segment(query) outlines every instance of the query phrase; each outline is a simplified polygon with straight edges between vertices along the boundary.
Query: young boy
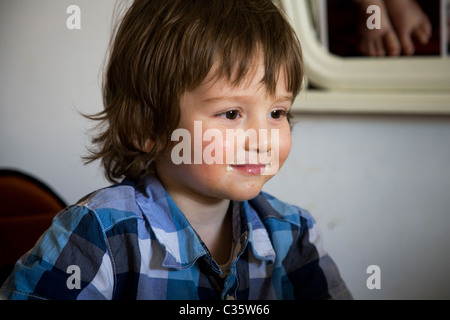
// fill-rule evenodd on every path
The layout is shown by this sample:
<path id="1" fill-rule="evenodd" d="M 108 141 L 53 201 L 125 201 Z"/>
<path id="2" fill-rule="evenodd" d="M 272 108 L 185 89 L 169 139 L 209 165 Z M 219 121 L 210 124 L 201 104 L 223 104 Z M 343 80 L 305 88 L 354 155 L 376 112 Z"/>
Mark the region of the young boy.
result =
<path id="1" fill-rule="evenodd" d="M 342 299 L 351 297 L 334 263 L 323 249 L 316 223 L 307 211 L 284 203 L 261 191 L 263 184 L 277 172 L 290 152 L 291 144 L 289 113 L 292 102 L 300 90 L 303 76 L 301 49 L 293 30 L 275 5 L 269 0 L 135 0 L 115 33 L 104 82 L 104 111 L 91 119 L 101 120 L 102 130 L 93 141 L 98 148 L 91 150 L 90 162 L 100 158 L 110 181 L 125 180 L 108 188 L 94 192 L 57 215 L 50 229 L 43 235 L 34 248 L 21 259 L 0 292 L 3 299 Z"/>

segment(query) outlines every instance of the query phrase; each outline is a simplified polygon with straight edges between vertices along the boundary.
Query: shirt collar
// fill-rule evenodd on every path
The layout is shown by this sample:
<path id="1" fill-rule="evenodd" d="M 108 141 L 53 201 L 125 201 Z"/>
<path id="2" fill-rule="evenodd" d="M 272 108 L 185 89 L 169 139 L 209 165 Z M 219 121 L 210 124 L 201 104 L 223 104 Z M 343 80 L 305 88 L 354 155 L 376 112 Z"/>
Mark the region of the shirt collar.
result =
<path id="1" fill-rule="evenodd" d="M 247 229 L 249 233 L 248 239 L 252 250 L 255 257 L 261 260 L 271 262 L 275 262 L 276 254 L 266 228 L 262 222 L 259 215 L 252 206 L 250 206 L 248 200 L 241 203 L 242 210 L 245 216 L 245 220 L 247 225 Z"/>
<path id="2" fill-rule="evenodd" d="M 166 255 L 162 265 L 167 268 L 184 269 L 193 265 L 199 257 L 206 255 L 208 251 L 191 225 L 166 191 L 155 175 L 149 175 L 142 180 L 142 182 L 136 185 L 136 200 L 143 213 L 144 216 L 149 222 L 156 238 L 166 251 Z M 256 258 L 267 261 L 275 261 L 275 253 L 268 235 L 267 231 L 253 208 L 249 205 L 247 201 L 242 202 L 233 202 L 233 210 L 234 216 L 238 215 L 239 219 L 233 218 L 234 239 L 240 239 L 246 237 Z M 240 235 L 237 234 L 238 224 L 240 224 Z"/>

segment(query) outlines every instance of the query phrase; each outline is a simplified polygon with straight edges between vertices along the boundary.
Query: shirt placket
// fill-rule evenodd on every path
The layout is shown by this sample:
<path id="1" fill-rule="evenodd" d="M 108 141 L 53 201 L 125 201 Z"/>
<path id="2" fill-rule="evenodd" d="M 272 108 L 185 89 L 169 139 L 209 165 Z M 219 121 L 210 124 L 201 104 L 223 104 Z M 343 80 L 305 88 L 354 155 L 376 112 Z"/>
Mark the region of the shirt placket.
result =
<path id="1" fill-rule="evenodd" d="M 241 234 L 239 241 L 240 241 L 240 250 L 232 264 L 230 268 L 229 273 L 225 279 L 224 286 L 221 297 L 222 297 L 222 300 L 237 300 L 237 292 L 239 288 L 239 276 L 245 276 L 243 275 L 238 275 L 237 263 L 241 255 L 243 254 L 247 247 L 248 241 L 248 232 L 246 231 Z"/>

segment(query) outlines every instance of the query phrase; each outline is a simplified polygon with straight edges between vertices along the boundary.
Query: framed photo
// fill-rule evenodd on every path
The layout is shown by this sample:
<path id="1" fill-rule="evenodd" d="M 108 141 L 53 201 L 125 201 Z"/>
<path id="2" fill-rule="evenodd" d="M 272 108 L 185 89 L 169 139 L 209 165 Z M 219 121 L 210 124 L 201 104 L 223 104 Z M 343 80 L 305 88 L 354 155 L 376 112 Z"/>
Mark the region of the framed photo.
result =
<path id="1" fill-rule="evenodd" d="M 336 112 L 369 113 L 450 114 L 450 62 L 448 52 L 449 0 L 425 1 L 431 8 L 429 19 L 433 26 L 429 44 L 420 48 L 414 55 L 409 56 L 399 55 L 395 57 L 370 57 L 357 52 L 358 26 L 345 30 L 344 25 L 358 22 L 352 17 L 343 19 L 341 13 L 332 10 L 339 10 L 339 4 L 347 4 L 351 1 L 335 0 L 282 0 L 281 4 L 294 27 L 301 42 L 304 56 L 306 79 L 304 93 L 299 97 L 294 105 L 294 110 L 302 112 Z M 352 16 L 359 15 L 359 21 L 368 22 L 358 28 L 369 28 L 371 23 L 375 25 L 383 13 L 368 7 L 366 11 L 355 12 Z"/>

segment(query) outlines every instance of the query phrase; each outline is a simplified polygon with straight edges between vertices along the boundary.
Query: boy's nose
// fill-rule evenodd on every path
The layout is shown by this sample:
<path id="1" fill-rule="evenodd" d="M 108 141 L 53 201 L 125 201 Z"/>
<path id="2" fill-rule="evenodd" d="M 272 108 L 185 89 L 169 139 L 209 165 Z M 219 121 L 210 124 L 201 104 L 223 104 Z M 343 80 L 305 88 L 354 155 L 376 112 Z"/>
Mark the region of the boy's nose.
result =
<path id="1" fill-rule="evenodd" d="M 246 135 L 245 146 L 246 151 L 255 151 L 259 153 L 268 152 L 272 149 L 271 142 L 271 131 L 267 125 L 267 121 L 259 120 L 255 120 L 250 122 L 246 129 L 254 132 L 255 134 Z"/>

